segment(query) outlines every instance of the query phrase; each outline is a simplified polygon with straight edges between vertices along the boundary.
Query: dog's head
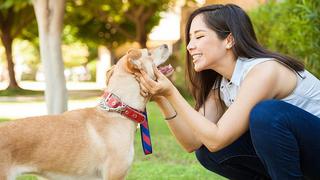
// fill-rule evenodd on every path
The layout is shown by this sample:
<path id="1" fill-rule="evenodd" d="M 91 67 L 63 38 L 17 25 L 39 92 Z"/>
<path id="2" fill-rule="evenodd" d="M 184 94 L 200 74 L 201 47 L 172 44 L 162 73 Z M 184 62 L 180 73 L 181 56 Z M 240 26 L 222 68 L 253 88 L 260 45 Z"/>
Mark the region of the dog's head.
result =
<path id="1" fill-rule="evenodd" d="M 156 79 L 153 68 L 153 64 L 160 69 L 160 70 L 165 68 L 159 68 L 159 66 L 165 62 L 169 58 L 170 54 L 169 50 L 167 45 L 162 45 L 154 49 L 149 50 L 147 49 L 130 49 L 127 53 L 127 69 L 132 72 L 143 70 L 153 79 Z M 171 65 L 167 65 L 166 67 L 167 69 L 171 68 L 173 70 L 172 66 Z M 164 74 L 164 71 L 160 71 L 163 72 Z"/>
<path id="2" fill-rule="evenodd" d="M 120 68 L 131 74 L 135 72 L 139 72 L 143 70 L 148 74 L 150 78 L 155 79 L 155 76 L 153 68 L 153 63 L 163 74 L 167 75 L 172 74 L 173 70 L 174 71 L 172 66 L 170 65 L 163 66 L 159 66 L 164 63 L 168 58 L 170 55 L 170 53 L 167 45 L 162 45 L 158 47 L 157 48 L 148 50 L 149 49 L 131 49 L 121 58 L 117 64 L 121 66 L 123 68 Z M 107 85 L 109 81 L 109 80 L 113 73 L 116 66 L 112 66 L 107 72 Z"/>

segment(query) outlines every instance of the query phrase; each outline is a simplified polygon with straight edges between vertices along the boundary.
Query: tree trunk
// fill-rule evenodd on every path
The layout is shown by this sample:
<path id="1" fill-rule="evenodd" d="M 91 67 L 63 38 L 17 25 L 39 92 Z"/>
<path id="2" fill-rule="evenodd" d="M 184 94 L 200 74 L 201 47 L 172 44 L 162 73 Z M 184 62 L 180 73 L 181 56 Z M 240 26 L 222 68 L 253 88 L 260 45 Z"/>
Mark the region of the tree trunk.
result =
<path id="1" fill-rule="evenodd" d="M 116 54 L 114 49 L 110 48 L 109 47 L 110 55 L 110 60 L 111 66 L 116 64 L 117 62 L 116 55 L 114 54 Z"/>
<path id="2" fill-rule="evenodd" d="M 147 39 L 147 35 L 145 27 L 145 22 L 142 22 L 138 20 L 137 22 L 136 20 L 136 26 L 137 34 L 136 34 L 138 42 L 139 42 L 141 48 L 146 48 Z"/>
<path id="3" fill-rule="evenodd" d="M 12 53 L 12 45 L 13 39 L 10 35 L 10 32 L 3 32 L 3 34 L 1 37 L 2 42 L 5 48 L 6 57 L 7 61 L 9 76 L 9 87 L 8 85 L 7 89 L 20 89 L 20 87 L 19 87 L 15 77 L 14 65 Z"/>
<path id="4" fill-rule="evenodd" d="M 63 24 L 63 20 L 65 4 L 65 0 L 33 0 L 33 4 L 38 24 L 40 43 L 40 50 L 41 60 L 43 64 L 45 79 L 46 86 L 45 93 L 45 97 L 47 106 L 48 114 L 59 114 L 67 110 L 67 94 L 66 83 L 64 75 L 64 67 L 62 58 L 61 45 L 61 35 Z"/>

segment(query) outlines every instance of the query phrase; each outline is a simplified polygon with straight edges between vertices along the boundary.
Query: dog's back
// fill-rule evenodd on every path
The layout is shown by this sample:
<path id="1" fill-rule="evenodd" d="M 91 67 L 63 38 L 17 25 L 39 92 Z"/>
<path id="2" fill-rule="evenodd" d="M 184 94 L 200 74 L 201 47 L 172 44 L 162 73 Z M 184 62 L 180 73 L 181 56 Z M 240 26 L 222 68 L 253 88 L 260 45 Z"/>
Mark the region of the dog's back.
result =
<path id="1" fill-rule="evenodd" d="M 8 175 L 13 178 L 17 174 L 33 172 L 54 179 L 63 179 L 67 177 L 71 178 L 72 176 L 77 175 L 75 179 L 85 179 L 102 178 L 102 173 L 107 164 L 114 164 L 117 168 L 111 166 L 107 167 L 114 172 L 120 171 L 119 167 L 123 167 L 127 170 L 133 159 L 133 141 L 134 123 L 128 120 L 116 113 L 106 113 L 97 108 L 88 108 L 86 109 L 76 110 L 65 113 L 61 115 L 32 117 L 4 123 L 0 127 L 0 174 Z M 131 136 L 123 136 L 124 133 L 131 133 Z M 1 180 L 6 178 L 0 176 Z"/>

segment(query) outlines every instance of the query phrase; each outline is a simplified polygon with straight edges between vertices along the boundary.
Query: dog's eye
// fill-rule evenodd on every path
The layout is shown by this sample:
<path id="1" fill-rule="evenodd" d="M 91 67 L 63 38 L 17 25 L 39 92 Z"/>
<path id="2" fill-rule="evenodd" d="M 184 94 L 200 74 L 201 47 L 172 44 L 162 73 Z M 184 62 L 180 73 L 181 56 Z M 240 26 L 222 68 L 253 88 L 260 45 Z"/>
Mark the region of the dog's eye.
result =
<path id="1" fill-rule="evenodd" d="M 148 56 L 151 56 L 151 52 L 148 51 Z"/>

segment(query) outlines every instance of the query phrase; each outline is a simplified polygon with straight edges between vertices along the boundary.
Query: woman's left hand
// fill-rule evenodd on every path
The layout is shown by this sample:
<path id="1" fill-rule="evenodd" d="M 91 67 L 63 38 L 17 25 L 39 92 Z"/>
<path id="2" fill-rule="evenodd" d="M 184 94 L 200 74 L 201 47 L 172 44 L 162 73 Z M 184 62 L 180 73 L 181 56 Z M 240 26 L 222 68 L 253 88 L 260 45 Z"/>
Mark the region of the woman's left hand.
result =
<path id="1" fill-rule="evenodd" d="M 170 96 L 175 87 L 174 86 L 170 80 L 163 74 L 159 71 L 155 65 L 153 67 L 156 78 L 156 80 L 155 81 L 150 78 L 147 74 L 147 73 L 142 70 L 141 69 L 141 73 L 135 73 L 135 74 L 137 77 L 140 84 L 141 90 L 144 91 L 140 94 L 144 95 L 148 95 L 149 94 L 153 96 L 162 96 L 166 97 Z"/>

